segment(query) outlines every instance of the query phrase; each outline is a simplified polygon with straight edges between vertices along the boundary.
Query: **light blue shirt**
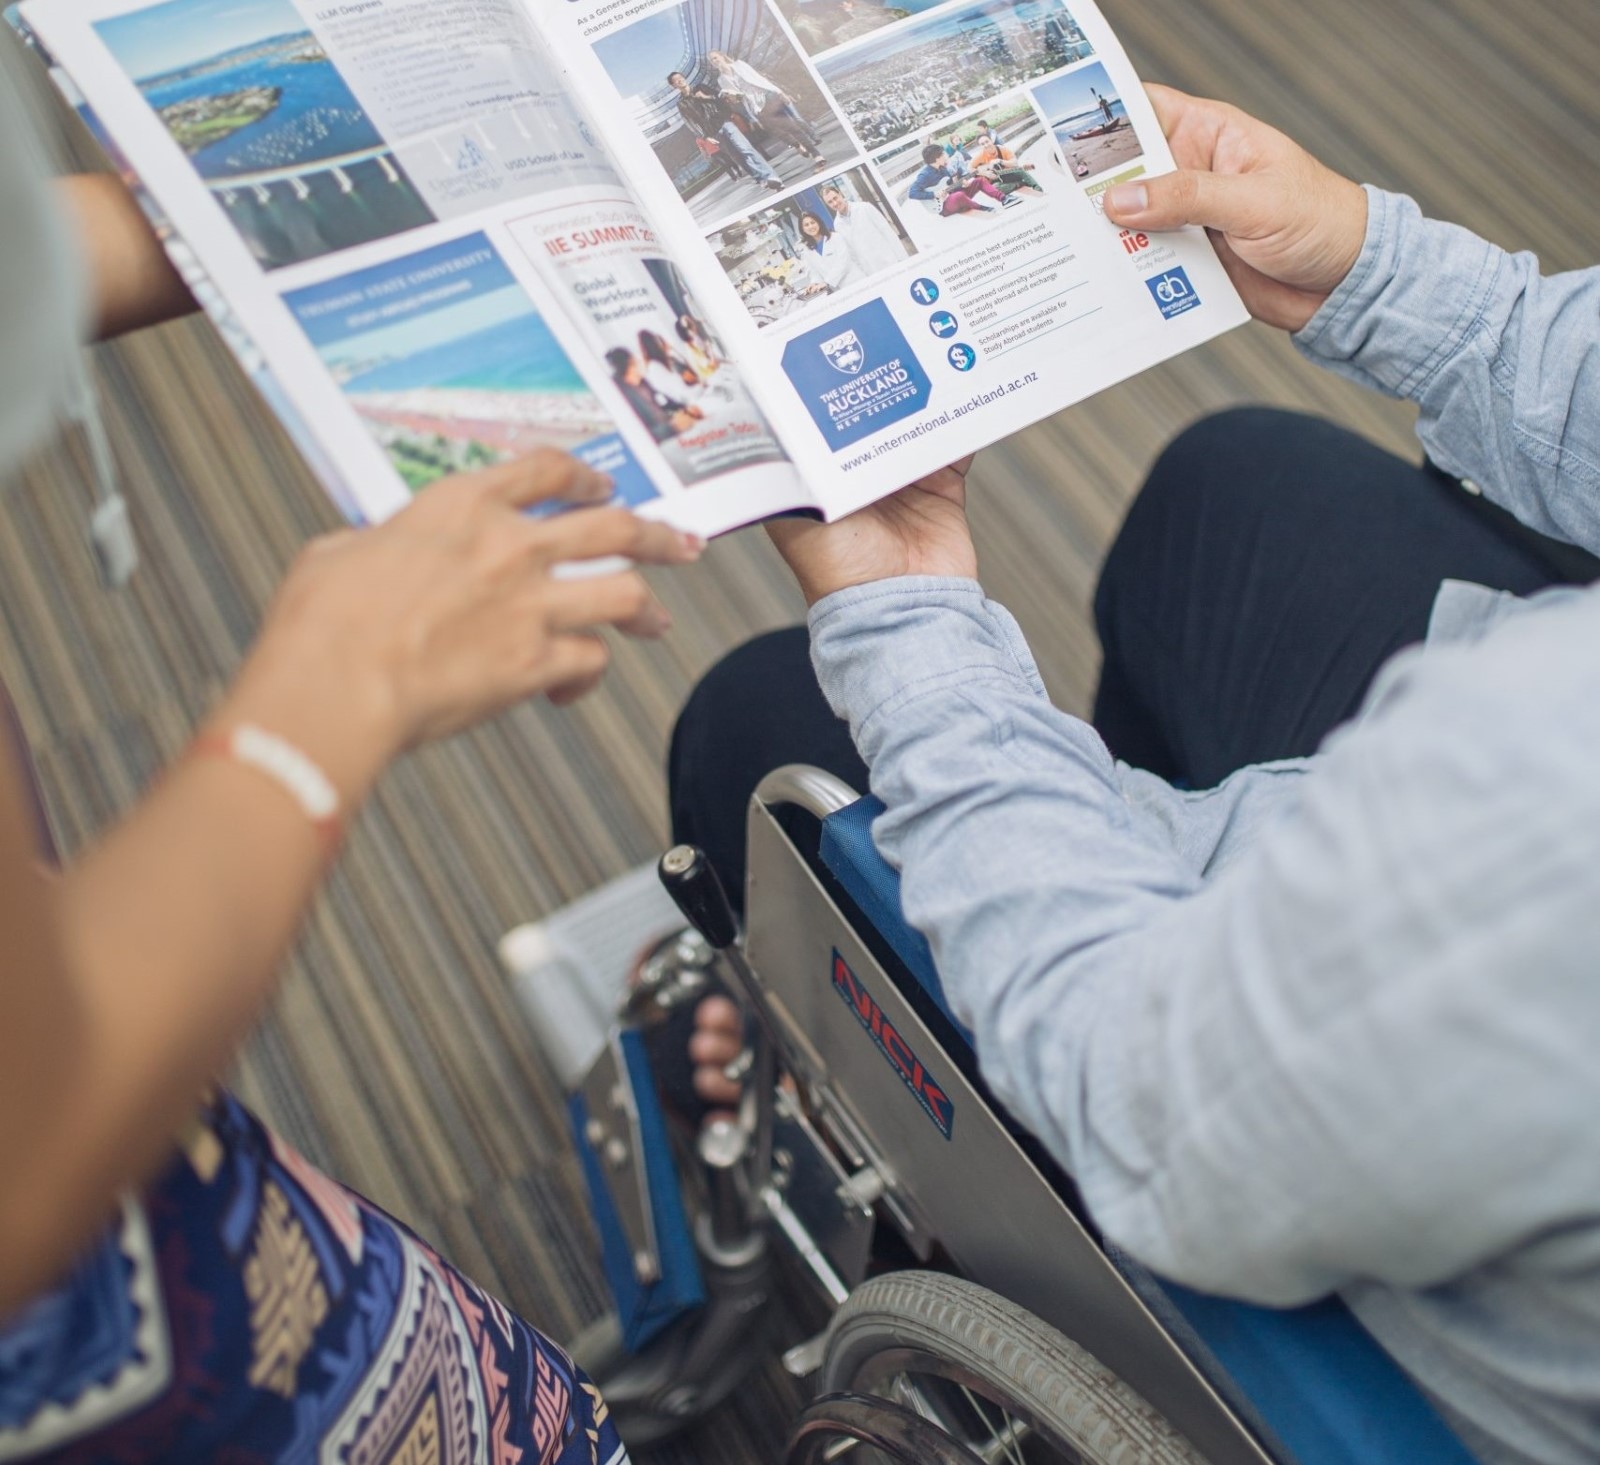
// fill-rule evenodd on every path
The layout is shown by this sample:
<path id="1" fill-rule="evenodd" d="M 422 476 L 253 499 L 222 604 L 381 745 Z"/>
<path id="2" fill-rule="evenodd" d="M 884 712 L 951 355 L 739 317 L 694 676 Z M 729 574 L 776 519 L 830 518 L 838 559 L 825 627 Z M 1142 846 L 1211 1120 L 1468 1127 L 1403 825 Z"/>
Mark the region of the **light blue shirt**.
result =
<path id="1" fill-rule="evenodd" d="M 955 1012 L 973 1031 L 991 1086 L 1070 1170 L 1103 1231 L 1156 1271 L 1200 1289 L 1285 1306 L 1338 1292 L 1428 1392 L 1483 1461 L 1596 1462 L 1600 1449 L 1600 591 L 1556 591 L 1522 604 L 1472 586 L 1442 586 L 1429 646 L 1400 654 L 1382 672 L 1361 715 L 1307 761 L 1247 769 L 1213 792 L 1185 793 L 1114 761 L 1092 728 L 1052 706 L 1015 621 L 969 580 L 897 579 L 838 593 L 812 610 L 814 661 L 832 706 L 849 721 L 886 812 L 875 837 L 903 876 L 907 916 L 929 938 Z M 1411 201 L 1372 191 L 1370 232 L 1358 268 L 1297 341 L 1310 358 L 1370 386 L 1416 400 L 1429 455 L 1537 528 L 1600 553 L 1600 270 L 1541 280 L 1537 264 L 1422 216 Z"/>

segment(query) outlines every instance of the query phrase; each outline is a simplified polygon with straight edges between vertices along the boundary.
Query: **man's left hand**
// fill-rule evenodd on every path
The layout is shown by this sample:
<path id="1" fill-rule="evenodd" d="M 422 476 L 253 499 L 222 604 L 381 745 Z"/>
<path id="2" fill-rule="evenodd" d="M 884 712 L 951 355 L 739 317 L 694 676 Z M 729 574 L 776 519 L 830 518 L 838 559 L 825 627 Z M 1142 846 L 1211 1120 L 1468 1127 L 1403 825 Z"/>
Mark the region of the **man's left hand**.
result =
<path id="1" fill-rule="evenodd" d="M 801 519 L 776 519 L 767 525 L 769 536 L 796 576 L 809 606 L 841 589 L 882 580 L 910 576 L 976 578 L 976 556 L 965 514 L 965 479 L 973 461 L 970 456 L 832 525 Z"/>

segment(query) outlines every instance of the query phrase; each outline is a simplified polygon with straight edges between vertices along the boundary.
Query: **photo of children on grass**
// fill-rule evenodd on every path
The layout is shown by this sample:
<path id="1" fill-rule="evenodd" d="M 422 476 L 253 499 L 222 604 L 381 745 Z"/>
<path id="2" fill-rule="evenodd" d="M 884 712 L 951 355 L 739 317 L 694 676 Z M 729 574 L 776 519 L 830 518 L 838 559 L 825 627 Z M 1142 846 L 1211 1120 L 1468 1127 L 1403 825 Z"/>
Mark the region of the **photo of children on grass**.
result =
<path id="1" fill-rule="evenodd" d="M 1046 179 L 1059 176 L 1051 134 L 1026 94 L 1018 94 L 955 126 L 909 142 L 874 161 L 909 232 L 920 247 L 934 250 L 972 231 L 985 220 L 1013 214 L 1046 193 Z"/>

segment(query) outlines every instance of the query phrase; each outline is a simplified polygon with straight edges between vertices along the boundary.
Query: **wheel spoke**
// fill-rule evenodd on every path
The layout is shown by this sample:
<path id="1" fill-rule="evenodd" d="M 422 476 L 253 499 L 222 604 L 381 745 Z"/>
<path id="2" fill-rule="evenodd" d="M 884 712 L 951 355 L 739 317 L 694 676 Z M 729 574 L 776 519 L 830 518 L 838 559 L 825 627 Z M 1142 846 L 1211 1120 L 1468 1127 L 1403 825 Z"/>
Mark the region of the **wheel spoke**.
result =
<path id="1" fill-rule="evenodd" d="M 990 1399 L 983 1399 L 967 1386 L 940 1378 L 899 1374 L 892 1380 L 889 1395 L 970 1448 L 989 1465 L 1030 1465 L 1022 1446 L 1035 1434 L 1028 1422 L 1017 1418 L 1002 1404 Z M 956 1393 L 966 1402 L 966 1412 L 951 1408 L 944 1400 L 954 1403 Z M 972 1431 L 965 1413 L 977 1421 L 978 1431 Z M 999 1424 L 991 1420 L 990 1408 L 1000 1413 Z M 1076 1465 L 1075 1455 L 1066 1465 Z"/>
<path id="2" fill-rule="evenodd" d="M 1003 1406 L 995 1405 L 1001 1416 L 1001 1426 L 997 1429 L 990 1422 L 987 1412 L 972 1391 L 963 1385 L 960 1390 L 990 1438 L 987 1444 L 973 1442 L 974 1450 L 981 1455 L 987 1465 L 999 1465 L 1002 1459 L 1009 1465 L 1028 1465 L 1020 1447 L 1031 1432 L 1025 1422 L 1015 1420 Z"/>
<path id="3" fill-rule="evenodd" d="M 983 1458 L 986 1465 L 991 1464 L 984 1454 L 982 1442 L 975 1438 L 968 1424 L 955 1408 L 948 1381 L 935 1377 L 923 1377 L 901 1374 L 894 1379 L 893 1393 L 902 1403 Z"/>

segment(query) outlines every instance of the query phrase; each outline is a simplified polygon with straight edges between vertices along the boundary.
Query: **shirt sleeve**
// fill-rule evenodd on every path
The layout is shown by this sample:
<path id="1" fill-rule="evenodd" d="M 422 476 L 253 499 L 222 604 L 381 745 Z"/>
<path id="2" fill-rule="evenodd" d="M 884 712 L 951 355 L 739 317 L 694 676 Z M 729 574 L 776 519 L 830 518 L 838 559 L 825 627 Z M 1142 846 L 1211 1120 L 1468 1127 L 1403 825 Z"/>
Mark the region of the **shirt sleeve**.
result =
<path id="1" fill-rule="evenodd" d="M 848 720 L 886 810 L 874 830 L 880 849 L 902 873 L 906 915 L 929 939 L 954 1012 L 975 1032 L 980 1064 L 994 1091 L 1070 1170 L 1102 1230 L 1158 1272 L 1204 1290 L 1280 1306 L 1306 1302 L 1361 1278 L 1422 1287 L 1456 1275 L 1548 1224 L 1565 1185 L 1582 1208 L 1581 1168 L 1558 1160 L 1590 1103 L 1545 1079 L 1572 1070 L 1573 991 L 1594 991 L 1586 936 L 1562 937 L 1530 963 L 1527 933 L 1592 930 L 1577 882 L 1541 878 L 1556 849 L 1571 846 L 1527 810 L 1571 808 L 1570 777 L 1527 765 L 1518 730 L 1493 740 L 1523 685 L 1486 684 L 1460 651 L 1407 662 L 1384 694 L 1384 719 L 1319 756 L 1315 778 L 1291 769 L 1254 768 L 1210 795 L 1186 795 L 1118 766 L 1091 727 L 1051 706 L 1017 625 L 972 582 L 909 578 L 843 591 L 812 610 L 814 661 L 831 706 Z M 1532 652 L 1509 659 L 1529 696 L 1553 668 Z M 1436 733 L 1464 717 L 1486 731 L 1471 747 Z"/>
<path id="2" fill-rule="evenodd" d="M 1444 470 L 1471 481 L 1533 528 L 1600 554 L 1600 268 L 1543 278 L 1535 256 L 1508 253 L 1455 226 L 1425 219 L 1413 200 L 1369 188 L 1369 229 L 1363 253 L 1352 274 L 1299 336 L 1296 343 L 1307 357 L 1359 383 L 1419 403 L 1419 434 L 1432 459 Z"/>

